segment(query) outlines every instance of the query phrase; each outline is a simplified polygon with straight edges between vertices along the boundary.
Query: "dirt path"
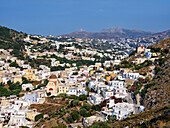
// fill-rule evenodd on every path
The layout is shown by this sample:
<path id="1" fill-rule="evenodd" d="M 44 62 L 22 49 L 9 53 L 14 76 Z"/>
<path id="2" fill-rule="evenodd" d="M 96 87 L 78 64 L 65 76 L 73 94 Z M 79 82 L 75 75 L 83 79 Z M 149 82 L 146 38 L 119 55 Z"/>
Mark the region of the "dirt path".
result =
<path id="1" fill-rule="evenodd" d="M 139 91 L 140 92 L 136 95 L 137 105 L 140 105 L 140 100 L 141 98 L 140 93 L 144 88 L 145 85 L 143 85 Z"/>

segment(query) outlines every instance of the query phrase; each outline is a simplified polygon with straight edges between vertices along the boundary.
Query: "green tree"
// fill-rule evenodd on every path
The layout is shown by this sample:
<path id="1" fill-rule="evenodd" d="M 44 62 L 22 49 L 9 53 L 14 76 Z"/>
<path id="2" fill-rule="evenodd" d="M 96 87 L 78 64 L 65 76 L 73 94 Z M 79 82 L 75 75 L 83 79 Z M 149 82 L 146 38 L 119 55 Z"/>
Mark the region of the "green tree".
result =
<path id="1" fill-rule="evenodd" d="M 44 114 L 39 114 L 35 116 L 35 121 L 37 121 L 42 118 L 43 118 Z"/>
<path id="2" fill-rule="evenodd" d="M 85 94 L 79 96 L 79 100 L 82 101 L 87 100 L 87 95 L 83 95 Z"/>
<path id="3" fill-rule="evenodd" d="M 71 75 L 78 75 L 78 72 L 75 72 Z"/>
<path id="4" fill-rule="evenodd" d="M 91 109 L 91 105 L 87 103 L 84 103 L 82 107 L 83 108 L 87 109 L 85 110 L 90 110 Z"/>
<path id="5" fill-rule="evenodd" d="M 72 117 L 73 116 L 68 116 L 66 122 L 69 123 L 73 123 L 74 121 Z"/>
<path id="6" fill-rule="evenodd" d="M 8 66 L 13 67 L 19 68 L 18 67 L 20 66 L 15 62 L 11 62 L 13 63 L 9 63 L 11 64 Z"/>
<path id="7" fill-rule="evenodd" d="M 73 100 L 71 103 L 71 107 L 73 107 L 78 106 L 79 102 L 78 100 Z"/>
<path id="8" fill-rule="evenodd" d="M 22 82 L 23 80 L 22 84 L 26 84 L 32 81 L 27 80 L 27 78 L 23 77 L 22 77 Z"/>
<path id="9" fill-rule="evenodd" d="M 86 115 L 87 111 L 85 108 L 81 108 L 83 109 L 80 109 L 80 115 L 84 117 Z"/>
<path id="10" fill-rule="evenodd" d="M 73 119 L 73 120 L 77 120 L 77 122 L 80 118 L 80 115 L 78 111 L 74 110 L 73 111 L 71 114 Z"/>

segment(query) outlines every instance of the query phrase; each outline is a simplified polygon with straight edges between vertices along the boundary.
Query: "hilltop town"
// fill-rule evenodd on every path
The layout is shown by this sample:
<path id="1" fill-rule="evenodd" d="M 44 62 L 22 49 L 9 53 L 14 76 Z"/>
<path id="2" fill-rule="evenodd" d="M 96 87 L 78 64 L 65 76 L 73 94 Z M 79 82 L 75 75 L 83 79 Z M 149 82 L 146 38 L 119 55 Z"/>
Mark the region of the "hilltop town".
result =
<path id="1" fill-rule="evenodd" d="M 155 87 L 156 83 L 152 82 L 156 78 L 161 77 L 160 71 L 164 72 L 162 65 L 166 66 L 166 62 L 169 55 L 169 38 L 163 40 L 164 44 L 157 43 L 157 45 L 153 44 L 159 40 L 158 37 L 153 39 L 149 38 L 147 43 L 139 40 L 145 40 L 144 38 L 134 39 L 123 39 L 119 41 L 115 41 L 111 40 L 67 37 L 57 36 L 59 37 L 50 36 L 30 35 L 20 32 L 20 33 L 7 28 L 1 27 L 0 31 L 0 128 L 28 128 L 50 128 L 71 127 L 75 128 L 86 127 L 92 128 L 100 125 L 107 128 L 112 127 L 118 127 L 120 121 L 124 121 L 136 115 L 143 114 L 147 110 L 151 108 L 159 102 L 161 102 L 161 100 L 152 101 L 152 103 L 147 99 L 151 98 L 147 92 L 151 91 L 150 88 L 154 86 L 154 90 L 159 90 L 159 87 Z M 133 125 L 143 126 L 143 121 Z M 166 106 L 169 102 L 165 100 L 164 103 L 159 103 Z M 169 81 L 169 77 L 163 82 L 168 83 Z M 168 98 L 167 93 L 163 96 Z M 164 108 L 166 111 L 168 108 Z"/>

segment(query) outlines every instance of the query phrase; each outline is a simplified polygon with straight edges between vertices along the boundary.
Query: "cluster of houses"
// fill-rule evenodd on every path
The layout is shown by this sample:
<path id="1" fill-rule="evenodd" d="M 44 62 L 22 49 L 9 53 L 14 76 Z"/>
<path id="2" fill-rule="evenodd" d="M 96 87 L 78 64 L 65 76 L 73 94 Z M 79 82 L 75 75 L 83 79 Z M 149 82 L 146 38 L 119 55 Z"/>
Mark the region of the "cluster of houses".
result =
<path id="1" fill-rule="evenodd" d="M 134 63 L 136 64 L 140 64 L 147 60 L 149 60 L 153 62 L 154 62 L 156 58 L 157 60 L 159 55 L 160 57 L 160 53 L 158 52 L 159 53 L 151 52 L 151 49 L 148 49 L 143 46 L 141 46 L 137 48 L 136 58 Z"/>
<path id="2" fill-rule="evenodd" d="M 125 52 L 121 51 L 117 51 L 114 53 L 112 53 L 112 50 L 107 52 L 107 53 L 102 50 L 93 49 L 89 47 L 87 49 L 87 47 L 83 49 L 77 47 L 74 45 L 82 46 L 82 44 L 80 44 L 84 41 L 81 39 L 77 39 L 74 41 L 73 41 L 70 39 L 66 42 L 57 41 L 45 38 L 46 37 L 37 36 L 33 36 L 34 38 L 39 39 L 39 40 L 40 41 L 32 39 L 28 34 L 28 37 L 24 39 L 24 41 L 29 43 L 32 45 L 25 46 L 26 53 L 30 58 L 31 59 L 37 59 L 37 58 L 41 59 L 42 56 L 46 56 L 51 57 L 49 56 L 54 55 L 61 58 L 65 58 L 68 60 L 87 60 L 94 61 L 104 57 L 110 58 L 111 60 L 115 59 L 117 60 L 126 58 L 129 55 Z M 39 51 L 40 49 L 39 50 L 35 49 L 33 49 L 34 45 L 40 43 L 38 44 L 51 43 L 49 44 L 59 51 L 54 51 L 46 50 L 42 52 Z M 60 62 L 55 60 L 54 58 L 47 58 L 51 60 L 51 66 L 65 66 L 65 65 L 69 67 L 72 66 L 68 63 L 60 64 Z M 64 50 L 67 50 L 68 52 L 69 53 L 65 54 L 59 50 L 60 46 L 64 46 Z M 95 58 L 95 56 L 98 56 L 98 58 Z M 59 36 L 58 38 L 60 38 Z"/>
<path id="3" fill-rule="evenodd" d="M 140 77 L 144 78 L 144 76 L 143 76 L 138 73 L 126 72 L 123 69 L 119 71 L 107 72 L 104 79 L 100 76 L 104 74 L 95 74 L 96 76 L 91 78 L 88 85 L 89 88 L 95 92 L 89 94 L 90 97 L 89 98 L 90 103 L 93 104 L 98 105 L 102 103 L 105 103 L 105 106 L 101 112 L 105 115 L 107 120 L 107 116 L 111 115 L 112 116 L 116 116 L 117 119 L 122 119 L 133 114 L 140 113 L 138 112 L 144 111 L 144 107 L 139 105 L 134 104 L 133 99 L 132 101 L 131 93 L 128 92 L 126 87 L 129 83 L 129 79 L 131 82 L 131 84 L 137 80 Z M 105 82 L 103 82 L 101 82 L 102 80 L 102 78 Z M 109 84 L 104 84 L 107 82 Z"/>
<path id="4" fill-rule="evenodd" d="M 77 96 L 84 95 L 89 95 L 88 102 L 91 104 L 97 105 L 104 102 L 106 103 L 106 106 L 102 109 L 101 113 L 104 115 L 106 120 L 108 115 L 113 115 L 117 116 L 117 119 L 121 119 L 135 113 L 140 112 L 144 110 L 143 106 L 133 104 L 133 100 L 131 98 L 130 94 L 126 88 L 130 81 L 132 85 L 139 77 L 145 77 L 138 73 L 134 73 L 129 70 L 123 69 L 111 71 L 102 70 L 101 63 L 97 63 L 94 65 L 88 66 L 82 66 L 78 71 L 76 67 L 69 68 L 62 71 L 56 71 L 47 73 L 45 78 L 49 80 L 46 86 L 40 89 L 34 89 L 37 88 L 30 83 L 26 84 L 22 84 L 22 90 L 26 92 L 23 97 L 17 98 L 18 97 L 11 98 L 9 97 L 5 98 L 5 97 L 1 98 L 1 105 L 0 109 L 1 117 L 1 121 L 4 121 L 6 119 L 10 119 L 8 125 L 5 127 L 14 126 L 31 126 L 30 121 L 25 120 L 27 118 L 34 121 L 35 115 L 40 114 L 35 110 L 30 110 L 28 109 L 31 104 L 40 104 L 44 103 L 48 93 L 50 93 L 50 96 L 56 96 L 62 93 L 69 95 L 73 95 Z M 37 73 L 35 69 L 30 69 L 31 74 Z M 120 108 L 120 106 L 125 106 L 125 108 Z M 88 87 L 90 91 L 87 90 L 87 86 Z M 22 114 L 19 114 L 21 110 Z M 28 116 L 30 114 L 32 117 Z M 26 90 L 29 88 L 29 91 Z M 14 113 L 10 111 L 14 111 Z M 35 113 L 31 114 L 30 113 Z"/>
<path id="5" fill-rule="evenodd" d="M 35 98 L 36 101 L 33 100 L 35 99 L 29 100 L 31 99 L 27 100 L 29 94 L 23 97 L 19 98 L 15 95 L 11 95 L 10 97 L 1 97 L 0 100 L 0 128 L 18 128 L 24 126 L 26 126 L 32 128 L 34 126 L 35 116 L 39 114 L 36 109 L 30 110 L 29 109 L 30 105 L 34 103 L 41 103 L 37 100 L 39 96 Z"/>
<path id="6" fill-rule="evenodd" d="M 12 95 L 9 97 L 0 97 L 0 127 L 8 128 L 6 127 L 17 128 L 23 126 L 33 127 L 35 119 L 35 116 L 39 114 L 36 109 L 29 110 L 30 104 L 43 104 L 45 101 L 45 97 L 50 96 L 56 96 L 63 93 L 67 95 L 73 95 L 77 96 L 84 95 L 88 95 L 88 103 L 96 105 L 105 104 L 101 112 L 96 115 L 91 117 L 83 118 L 83 125 L 87 126 L 91 125 L 94 121 L 100 120 L 104 121 L 108 119 L 108 116 L 116 117 L 116 119 L 122 119 L 134 114 L 144 111 L 144 107 L 139 104 L 136 104 L 131 96 L 131 93 L 127 91 L 127 86 L 132 84 L 140 78 L 144 78 L 146 77 L 129 69 L 123 69 L 110 71 L 105 70 L 113 65 L 118 65 L 121 63 L 121 59 L 128 57 L 128 54 L 118 55 L 116 60 L 109 60 L 102 63 L 96 62 L 95 65 L 76 67 L 76 63 L 73 63 L 72 66 L 66 63 L 69 68 L 65 68 L 65 70 L 59 71 L 51 71 L 49 67 L 44 65 L 40 65 L 38 69 L 34 69 L 27 63 L 23 60 L 18 60 L 17 58 L 10 55 L 11 49 L 5 50 L 0 48 L 0 83 L 6 84 L 10 81 L 14 83 L 20 83 L 22 87 L 24 94 L 21 98 L 14 95 Z M 112 59 L 113 55 L 106 53 L 102 54 L 96 50 L 82 49 L 78 49 L 73 46 L 71 47 L 64 47 L 70 51 L 66 56 L 62 53 L 56 52 L 45 51 L 41 53 L 35 51 L 33 52 L 31 51 L 32 46 L 26 46 L 26 54 L 31 58 L 36 58 L 44 55 L 48 56 L 54 54 L 59 57 L 64 57 L 69 60 L 73 60 L 78 59 L 72 53 L 82 54 L 81 59 L 94 61 L 93 55 L 97 55 L 101 57 L 106 56 L 110 57 Z M 155 58 L 152 58 L 152 56 L 158 56 L 158 53 L 151 53 L 150 49 L 146 49 L 146 48 L 142 46 L 137 49 L 138 56 L 140 53 L 140 57 L 137 57 L 134 63 L 138 64 L 142 63 L 146 60 L 154 61 Z M 48 42 L 49 40 L 45 38 L 41 38 L 38 36 L 33 38 L 40 38 L 39 42 L 34 40 L 28 36 L 24 40 L 33 44 L 42 43 Z M 72 42 L 63 42 L 51 41 L 54 46 L 58 49 L 60 48 L 60 44 L 72 44 Z M 51 66 L 63 66 L 60 62 L 53 58 L 46 58 L 51 60 Z M 31 81 L 38 81 L 39 84 L 34 85 L 30 83 L 23 84 L 23 77 Z M 48 80 L 47 86 L 37 89 L 38 85 L 43 84 L 45 80 Z M 19 65 L 17 66 L 9 66 L 13 62 Z"/>

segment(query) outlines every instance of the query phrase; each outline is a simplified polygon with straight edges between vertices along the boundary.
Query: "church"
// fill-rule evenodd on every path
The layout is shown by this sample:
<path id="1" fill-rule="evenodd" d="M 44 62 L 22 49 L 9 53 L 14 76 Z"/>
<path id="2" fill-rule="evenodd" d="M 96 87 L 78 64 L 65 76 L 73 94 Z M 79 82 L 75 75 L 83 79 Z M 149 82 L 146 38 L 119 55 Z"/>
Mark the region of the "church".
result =
<path id="1" fill-rule="evenodd" d="M 57 95 L 59 91 L 59 88 L 60 82 L 57 77 L 56 75 L 52 75 L 49 77 L 49 81 L 47 85 L 47 93 L 49 93 L 50 91 L 51 95 Z"/>

